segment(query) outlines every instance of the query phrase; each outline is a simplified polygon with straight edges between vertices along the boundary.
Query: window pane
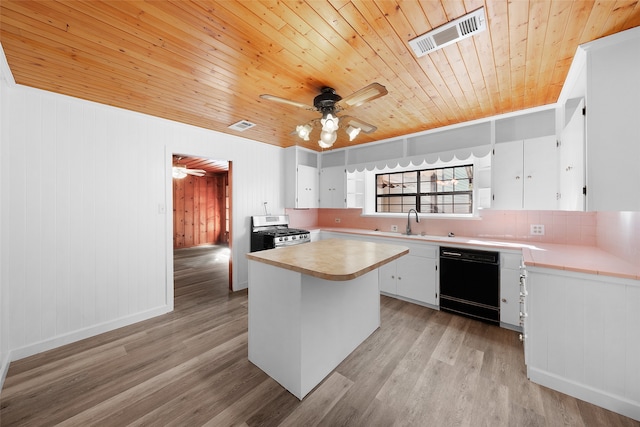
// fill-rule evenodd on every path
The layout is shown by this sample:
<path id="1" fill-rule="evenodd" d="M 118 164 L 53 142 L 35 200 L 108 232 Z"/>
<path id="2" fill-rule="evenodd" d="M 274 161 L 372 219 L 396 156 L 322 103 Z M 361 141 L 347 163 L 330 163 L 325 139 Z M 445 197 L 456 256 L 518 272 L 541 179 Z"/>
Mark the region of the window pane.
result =
<path id="1" fill-rule="evenodd" d="M 408 212 L 412 207 L 423 213 L 472 213 L 473 173 L 473 165 L 427 169 L 415 171 L 401 172 L 377 175 L 377 212 Z M 399 197 L 388 197 L 393 194 Z"/>
<path id="2" fill-rule="evenodd" d="M 377 175 L 376 180 L 376 188 L 377 194 L 389 194 L 389 175 L 387 174 L 380 174 L 382 175 Z"/>

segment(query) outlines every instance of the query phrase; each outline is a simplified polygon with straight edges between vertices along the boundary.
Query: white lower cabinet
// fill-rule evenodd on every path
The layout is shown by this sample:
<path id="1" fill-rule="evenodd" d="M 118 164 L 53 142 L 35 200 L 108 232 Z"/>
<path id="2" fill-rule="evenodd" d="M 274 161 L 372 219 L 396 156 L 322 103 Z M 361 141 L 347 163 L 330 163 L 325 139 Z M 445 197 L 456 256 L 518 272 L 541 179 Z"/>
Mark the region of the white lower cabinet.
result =
<path id="1" fill-rule="evenodd" d="M 520 279 L 522 261 L 522 257 L 521 253 L 509 253 L 501 252 L 500 257 L 500 263 L 501 267 L 500 272 L 500 320 L 501 326 L 518 331 L 522 331 L 520 315 L 521 310 L 520 303 L 521 296 Z"/>
<path id="2" fill-rule="evenodd" d="M 532 381 L 640 421 L 640 370 L 638 362 L 640 353 L 640 280 L 636 280 L 533 267 L 527 267 L 527 286 L 526 353 L 527 374 Z"/>
<path id="3" fill-rule="evenodd" d="M 410 250 L 409 254 L 383 266 L 379 270 L 379 277 L 380 291 L 388 295 L 435 306 L 438 306 L 438 290 L 437 257 L 438 247 L 426 244 L 422 245 L 409 245 L 403 242 L 393 242 L 407 246 Z"/>

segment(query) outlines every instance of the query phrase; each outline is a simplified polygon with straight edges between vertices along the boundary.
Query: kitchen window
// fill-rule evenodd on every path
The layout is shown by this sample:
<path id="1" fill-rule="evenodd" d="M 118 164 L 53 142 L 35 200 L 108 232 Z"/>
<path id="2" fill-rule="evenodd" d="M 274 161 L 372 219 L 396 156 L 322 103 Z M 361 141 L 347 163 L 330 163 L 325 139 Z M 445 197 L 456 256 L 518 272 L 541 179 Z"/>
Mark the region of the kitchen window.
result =
<path id="1" fill-rule="evenodd" d="M 405 213 L 414 208 L 421 213 L 448 214 L 473 214 L 473 164 L 466 165 L 390 173 L 376 174 L 376 213 Z"/>

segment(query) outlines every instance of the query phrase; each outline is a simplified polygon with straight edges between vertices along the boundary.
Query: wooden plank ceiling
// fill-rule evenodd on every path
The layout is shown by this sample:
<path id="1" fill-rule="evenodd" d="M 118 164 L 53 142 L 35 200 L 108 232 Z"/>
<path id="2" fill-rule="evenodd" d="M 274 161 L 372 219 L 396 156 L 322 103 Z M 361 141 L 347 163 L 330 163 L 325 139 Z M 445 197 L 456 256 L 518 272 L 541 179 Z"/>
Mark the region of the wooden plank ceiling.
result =
<path id="1" fill-rule="evenodd" d="M 206 158 L 196 157 L 185 155 L 179 155 L 177 154 L 173 156 L 173 166 L 183 166 L 189 169 L 195 169 L 204 170 L 208 175 L 228 172 L 229 168 L 229 161 L 217 160 Z"/>
<path id="2" fill-rule="evenodd" d="M 364 143 L 556 102 L 578 45 L 640 25 L 640 3 L 636 1 L 441 0 L 423 1 L 400 0 L 212 1 L 50 1 L 2 0 L 0 7 L 0 39 L 13 75 L 17 83 L 170 119 L 279 146 L 301 145 L 318 151 L 317 132 L 307 143 L 290 134 L 296 126 L 319 117 L 319 113 L 258 98 L 260 94 L 269 94 L 311 105 L 323 86 L 331 86 L 344 97 L 375 81 L 387 87 L 389 95 L 348 110 L 348 114 L 379 127 L 372 135 L 360 134 L 353 143 L 341 132 L 334 148 Z M 417 59 L 407 41 L 484 5 L 489 30 Z M 257 125 L 240 133 L 227 127 L 242 119 Z"/>

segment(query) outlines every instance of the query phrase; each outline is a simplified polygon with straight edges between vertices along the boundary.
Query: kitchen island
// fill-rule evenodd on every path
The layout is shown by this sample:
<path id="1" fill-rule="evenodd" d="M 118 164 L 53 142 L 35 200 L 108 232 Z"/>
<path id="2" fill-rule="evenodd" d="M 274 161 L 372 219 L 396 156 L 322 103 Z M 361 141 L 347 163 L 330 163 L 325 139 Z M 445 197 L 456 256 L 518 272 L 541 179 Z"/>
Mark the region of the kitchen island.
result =
<path id="1" fill-rule="evenodd" d="M 380 299 L 377 268 L 408 253 L 408 248 L 399 245 L 337 239 L 330 239 L 315 242 L 246 254 L 249 261 L 248 326 L 248 359 L 301 400 L 372 333 L 380 326 Z"/>

